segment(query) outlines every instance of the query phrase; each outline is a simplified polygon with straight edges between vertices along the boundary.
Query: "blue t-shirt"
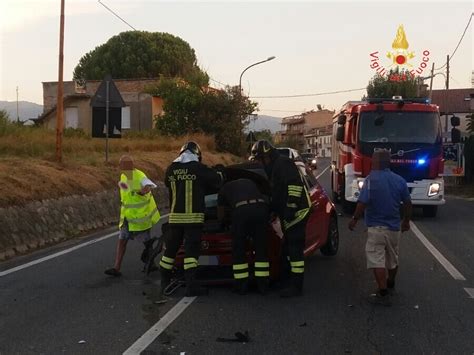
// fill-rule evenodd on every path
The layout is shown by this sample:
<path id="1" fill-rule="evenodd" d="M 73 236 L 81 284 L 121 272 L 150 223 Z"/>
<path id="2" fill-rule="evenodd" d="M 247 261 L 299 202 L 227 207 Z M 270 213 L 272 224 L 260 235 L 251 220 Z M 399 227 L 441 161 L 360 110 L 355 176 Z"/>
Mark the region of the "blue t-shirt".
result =
<path id="1" fill-rule="evenodd" d="M 400 203 L 411 200 L 406 181 L 400 176 L 387 169 L 384 170 L 372 170 L 366 179 L 360 193 L 358 201 L 366 205 L 365 214 L 365 222 L 368 227 L 383 226 L 387 227 L 391 230 L 396 231 L 400 230 Z"/>

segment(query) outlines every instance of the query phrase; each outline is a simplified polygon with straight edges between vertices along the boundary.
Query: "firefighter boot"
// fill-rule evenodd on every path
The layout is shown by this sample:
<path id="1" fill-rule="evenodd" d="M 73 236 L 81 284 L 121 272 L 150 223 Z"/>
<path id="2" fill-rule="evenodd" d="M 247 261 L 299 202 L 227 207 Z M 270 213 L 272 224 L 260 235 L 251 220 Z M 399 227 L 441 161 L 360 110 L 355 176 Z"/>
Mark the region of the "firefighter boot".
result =
<path id="1" fill-rule="evenodd" d="M 268 277 L 257 277 L 256 280 L 258 292 L 262 295 L 266 295 L 268 291 L 269 285 L 269 281 Z"/>
<path id="2" fill-rule="evenodd" d="M 303 292 L 303 287 L 304 273 L 292 273 L 291 278 L 290 286 L 284 289 L 280 292 L 280 297 L 284 298 L 297 297 L 302 296 Z"/>
<path id="3" fill-rule="evenodd" d="M 196 278 L 196 268 L 192 268 L 185 271 L 185 275 L 186 287 L 185 296 L 188 297 L 200 296 L 204 295 L 208 295 L 208 290 L 205 288 L 200 286 L 197 281 Z"/>
<path id="4" fill-rule="evenodd" d="M 242 279 L 234 280 L 234 283 L 233 292 L 240 295 L 246 295 L 248 291 L 248 278 L 246 278 Z"/>

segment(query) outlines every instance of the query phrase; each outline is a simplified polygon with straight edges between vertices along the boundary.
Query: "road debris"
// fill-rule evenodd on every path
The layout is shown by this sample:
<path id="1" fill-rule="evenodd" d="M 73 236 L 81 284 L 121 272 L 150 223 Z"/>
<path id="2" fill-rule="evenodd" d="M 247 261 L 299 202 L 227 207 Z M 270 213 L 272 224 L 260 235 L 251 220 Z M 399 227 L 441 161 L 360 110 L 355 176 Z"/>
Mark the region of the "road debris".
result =
<path id="1" fill-rule="evenodd" d="M 415 309 L 419 309 L 419 305 L 415 305 L 414 308 Z"/>
<path id="2" fill-rule="evenodd" d="M 246 343 L 250 341 L 250 339 L 248 331 L 246 331 L 243 333 L 239 331 L 235 333 L 235 338 L 226 338 L 218 337 L 216 340 L 216 341 L 221 342 L 235 342 Z"/>
<path id="3" fill-rule="evenodd" d="M 80 340 L 79 342 L 78 340 L 78 344 L 84 344 L 87 342 L 84 340 Z"/>

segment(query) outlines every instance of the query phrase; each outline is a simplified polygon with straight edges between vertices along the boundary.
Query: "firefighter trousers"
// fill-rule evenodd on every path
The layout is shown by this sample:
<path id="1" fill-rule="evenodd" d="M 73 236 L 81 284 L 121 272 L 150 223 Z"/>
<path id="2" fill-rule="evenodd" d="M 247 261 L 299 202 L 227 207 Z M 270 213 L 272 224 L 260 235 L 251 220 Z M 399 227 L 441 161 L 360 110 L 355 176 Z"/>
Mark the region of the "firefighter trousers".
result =
<path id="1" fill-rule="evenodd" d="M 188 226 L 169 224 L 165 241 L 165 250 L 162 258 L 160 262 L 160 266 L 163 273 L 170 273 L 173 267 L 176 255 L 184 239 L 185 256 L 184 261 L 184 267 L 185 273 L 190 272 L 194 273 L 198 265 L 198 260 L 200 252 L 200 245 L 202 230 L 202 225 L 196 225 Z"/>
<path id="2" fill-rule="evenodd" d="M 250 238 L 253 242 L 255 253 L 254 276 L 257 278 L 269 278 L 268 247 L 268 235 L 267 231 L 269 219 L 269 210 L 267 205 L 263 203 L 254 203 L 240 206 L 234 209 L 232 213 L 232 223 L 231 227 L 232 239 L 233 274 L 235 280 L 248 280 L 249 274 L 249 267 L 246 252 L 247 239 Z"/>
<path id="3" fill-rule="evenodd" d="M 288 270 L 292 276 L 302 276 L 304 272 L 304 254 L 305 242 L 306 228 L 307 218 L 306 218 L 284 231 L 284 236 L 283 255 L 281 255 L 287 259 L 283 261 L 283 270 L 287 270 L 286 271 L 288 275 Z"/>

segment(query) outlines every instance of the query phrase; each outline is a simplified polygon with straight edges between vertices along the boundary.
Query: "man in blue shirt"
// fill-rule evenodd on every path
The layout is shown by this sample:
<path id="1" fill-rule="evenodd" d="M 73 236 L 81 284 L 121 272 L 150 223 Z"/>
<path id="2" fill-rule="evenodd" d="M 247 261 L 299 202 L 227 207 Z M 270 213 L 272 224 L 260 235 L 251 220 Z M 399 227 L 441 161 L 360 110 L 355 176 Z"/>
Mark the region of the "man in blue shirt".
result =
<path id="1" fill-rule="evenodd" d="M 408 231 L 410 227 L 409 222 L 412 208 L 410 196 L 406 182 L 402 177 L 394 173 L 389 169 L 390 163 L 390 150 L 378 150 L 373 153 L 372 162 L 372 170 L 366 179 L 362 188 L 360 194 L 355 212 L 349 224 L 349 229 L 353 230 L 365 210 L 365 222 L 368 228 L 368 236 L 366 246 L 367 269 L 372 269 L 379 288 L 377 292 L 369 298 L 369 302 L 389 306 L 391 302 L 387 288 L 393 289 L 395 284 L 395 278 L 398 268 L 400 232 Z M 403 202 L 403 220 L 400 220 L 400 206 Z"/>

